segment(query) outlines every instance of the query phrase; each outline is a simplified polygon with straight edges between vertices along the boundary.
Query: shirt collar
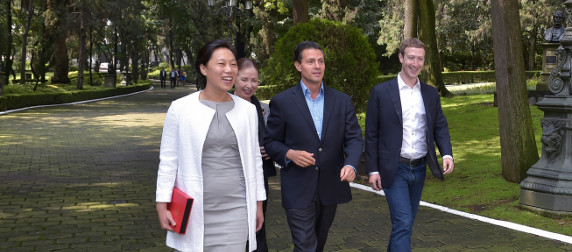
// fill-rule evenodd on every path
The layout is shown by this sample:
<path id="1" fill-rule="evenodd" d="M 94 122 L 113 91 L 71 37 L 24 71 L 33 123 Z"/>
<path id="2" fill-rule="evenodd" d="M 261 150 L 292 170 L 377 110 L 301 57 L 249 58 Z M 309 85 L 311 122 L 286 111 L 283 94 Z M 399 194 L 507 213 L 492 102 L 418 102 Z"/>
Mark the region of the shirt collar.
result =
<path id="1" fill-rule="evenodd" d="M 310 96 L 310 92 L 306 85 L 305 84 L 301 79 L 300 82 L 304 95 L 306 95 Z M 322 81 L 322 84 L 320 86 L 320 91 L 319 95 L 323 94 L 324 90 L 324 86 Z"/>
<path id="2" fill-rule="evenodd" d="M 403 80 L 400 75 L 401 72 L 399 72 L 397 76 L 398 80 L 398 86 L 399 90 L 400 90 L 406 87 L 409 88 L 411 87 L 407 86 Z M 414 88 L 420 88 L 420 82 L 418 77 L 416 83 L 413 87 Z"/>

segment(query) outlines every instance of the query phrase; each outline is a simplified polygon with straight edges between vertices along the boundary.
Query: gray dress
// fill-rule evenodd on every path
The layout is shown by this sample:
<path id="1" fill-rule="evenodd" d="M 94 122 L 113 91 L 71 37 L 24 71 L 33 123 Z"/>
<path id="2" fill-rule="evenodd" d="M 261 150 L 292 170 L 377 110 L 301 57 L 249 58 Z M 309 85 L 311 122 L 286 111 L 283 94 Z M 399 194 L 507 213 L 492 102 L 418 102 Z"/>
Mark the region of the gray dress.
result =
<path id="1" fill-rule="evenodd" d="M 204 250 L 209 252 L 216 251 L 245 251 L 248 232 L 245 180 L 236 136 L 225 114 L 234 107 L 234 101 L 219 103 L 201 100 L 202 103 L 216 110 L 203 147 L 202 159 L 204 210 Z"/>

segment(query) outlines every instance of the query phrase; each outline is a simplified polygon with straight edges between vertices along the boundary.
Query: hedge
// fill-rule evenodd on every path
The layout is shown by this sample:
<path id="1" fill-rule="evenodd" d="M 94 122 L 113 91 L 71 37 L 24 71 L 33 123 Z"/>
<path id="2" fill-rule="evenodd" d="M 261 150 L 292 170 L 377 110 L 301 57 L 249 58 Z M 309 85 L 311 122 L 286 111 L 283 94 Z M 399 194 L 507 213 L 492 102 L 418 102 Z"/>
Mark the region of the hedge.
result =
<path id="1" fill-rule="evenodd" d="M 444 83 L 448 85 L 451 84 L 460 84 L 475 83 L 492 82 L 496 82 L 495 77 L 495 71 L 460 71 L 458 72 L 446 72 L 442 73 L 443 77 Z M 377 79 L 377 83 L 385 82 L 392 79 L 396 77 L 396 75 L 380 75 Z M 539 77 L 541 71 L 526 71 L 526 78 L 531 79 L 535 77 Z"/>
<path id="2" fill-rule="evenodd" d="M 147 84 L 124 86 L 119 86 L 114 88 L 99 90 L 81 90 L 62 93 L 32 94 L 27 94 L 7 95 L 0 98 L 0 111 L 10 110 L 15 109 L 34 106 L 43 105 L 58 104 L 82 101 L 127 94 L 149 89 L 151 86 L 150 82 Z"/>

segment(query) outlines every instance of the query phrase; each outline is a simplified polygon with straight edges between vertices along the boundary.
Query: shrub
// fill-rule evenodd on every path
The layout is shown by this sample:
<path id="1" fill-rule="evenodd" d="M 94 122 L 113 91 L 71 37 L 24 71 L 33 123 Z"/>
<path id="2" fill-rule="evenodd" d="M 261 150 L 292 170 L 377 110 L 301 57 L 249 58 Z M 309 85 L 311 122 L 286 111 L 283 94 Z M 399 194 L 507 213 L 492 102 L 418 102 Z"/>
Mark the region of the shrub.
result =
<path id="1" fill-rule="evenodd" d="M 126 94 L 148 89 L 151 87 L 150 81 L 144 81 L 144 83 L 128 86 L 120 86 L 116 88 L 109 88 L 99 87 L 99 89 L 89 90 L 80 90 L 44 93 L 32 93 L 7 95 L 0 97 L 0 111 L 11 109 L 16 109 L 26 107 L 41 105 L 57 104 L 88 100 Z"/>
<path id="2" fill-rule="evenodd" d="M 299 24 L 291 28 L 277 43 L 274 52 L 271 56 L 266 67 L 262 69 L 261 78 L 267 85 L 272 85 L 272 93 L 280 92 L 299 83 L 301 74 L 294 68 L 293 55 L 294 49 L 299 42 L 307 40 L 316 42 L 324 49 L 326 66 L 324 78 L 324 84 L 347 94 L 351 97 L 358 112 L 365 110 L 369 93 L 379 74 L 377 69 L 378 65 L 375 54 L 367 39 L 358 28 L 340 23 L 327 20 L 314 19 L 306 23 Z"/>
<path id="3" fill-rule="evenodd" d="M 495 77 L 495 71 L 459 71 L 457 72 L 443 72 L 443 80 L 446 85 L 458 84 L 479 83 L 496 82 Z M 535 86 L 539 78 L 541 71 L 526 71 L 526 77 L 528 80 L 533 82 Z M 389 75 L 381 75 L 377 77 L 377 82 L 379 83 L 387 81 L 396 77 L 396 74 Z"/>

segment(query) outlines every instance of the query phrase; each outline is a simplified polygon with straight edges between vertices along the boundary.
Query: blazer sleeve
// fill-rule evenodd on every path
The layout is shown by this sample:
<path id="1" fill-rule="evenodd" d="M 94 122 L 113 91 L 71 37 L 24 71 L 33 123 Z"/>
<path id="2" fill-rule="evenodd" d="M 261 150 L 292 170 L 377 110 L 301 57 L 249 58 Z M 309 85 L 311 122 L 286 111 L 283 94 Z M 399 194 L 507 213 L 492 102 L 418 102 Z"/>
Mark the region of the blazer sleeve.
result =
<path id="1" fill-rule="evenodd" d="M 163 129 L 160 148 L 160 160 L 157 179 L 156 202 L 170 202 L 173 189 L 177 174 L 178 164 L 178 142 L 179 122 L 176 102 L 174 102 L 168 110 Z"/>
<path id="2" fill-rule="evenodd" d="M 435 113 L 436 113 L 435 125 L 433 131 L 434 136 L 434 140 L 442 157 L 444 155 L 449 155 L 453 156 L 451 141 L 449 132 L 448 125 L 446 118 L 442 110 L 440 99 L 437 93 L 436 102 L 436 109 Z"/>
<path id="3" fill-rule="evenodd" d="M 366 113 L 365 128 L 365 169 L 368 174 L 372 172 L 379 172 L 377 162 L 379 131 L 380 124 L 379 121 L 379 110 L 378 112 L 379 104 L 379 99 L 376 86 L 370 94 Z"/>
<path id="4" fill-rule="evenodd" d="M 345 141 L 344 145 L 345 161 L 344 165 L 350 165 L 357 169 L 361 163 L 361 159 L 364 147 L 363 142 L 362 132 L 361 128 L 357 119 L 356 113 L 351 98 L 348 97 L 347 102 L 345 114 Z"/>
<path id="5" fill-rule="evenodd" d="M 285 166 L 285 162 L 286 154 L 289 149 L 289 147 L 285 145 L 285 136 L 286 122 L 283 115 L 281 111 L 282 105 L 280 102 L 273 98 L 270 103 L 270 113 L 268 117 L 266 128 L 265 143 L 265 149 L 269 156 L 276 162 L 281 166 Z"/>

